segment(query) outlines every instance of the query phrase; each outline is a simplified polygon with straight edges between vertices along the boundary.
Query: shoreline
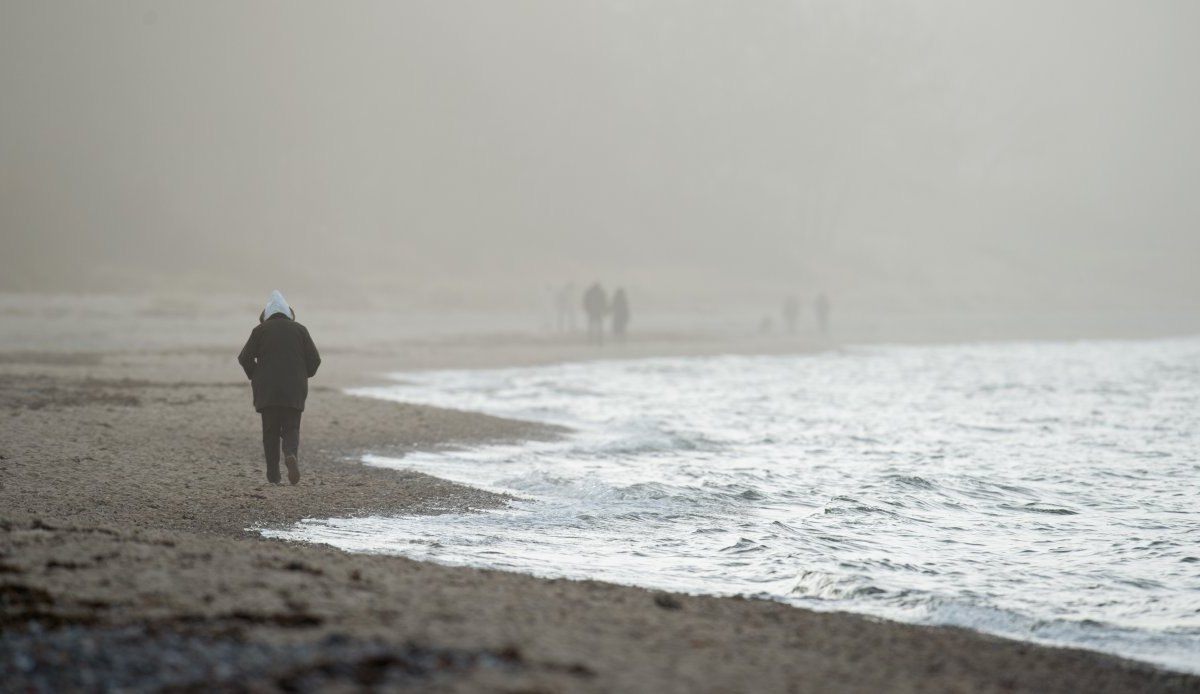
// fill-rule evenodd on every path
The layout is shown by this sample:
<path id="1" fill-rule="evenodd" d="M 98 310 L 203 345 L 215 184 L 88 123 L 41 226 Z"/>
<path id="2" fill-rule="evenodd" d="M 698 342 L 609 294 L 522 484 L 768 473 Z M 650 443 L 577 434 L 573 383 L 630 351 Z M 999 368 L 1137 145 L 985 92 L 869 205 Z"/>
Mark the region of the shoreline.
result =
<path id="1" fill-rule="evenodd" d="M 537 689 L 549 691 L 718 691 L 750 687 L 759 691 L 984 690 L 1200 691 L 1200 677 L 1096 652 L 1049 647 L 952 628 L 910 625 L 851 614 L 817 612 L 769 601 L 682 595 L 605 583 L 542 578 L 274 541 L 246 531 L 257 523 L 281 527 L 304 518 L 390 513 L 463 512 L 502 505 L 507 498 L 424 475 L 346 463 L 356 453 L 415 450 L 559 436 L 553 427 L 346 395 L 316 380 L 302 431 L 302 482 L 297 488 L 266 485 L 247 386 L 231 376 L 232 357 L 201 351 L 170 356 L 129 354 L 72 360 L 0 358 L 0 509 L 0 677 L 17 684 L 83 686 L 144 672 L 128 686 L 194 686 L 200 682 L 273 688 L 371 684 L 442 691 Z M 335 384 L 361 383 L 379 364 L 367 359 L 328 378 Z M 184 663 L 155 673 L 147 662 Z M 55 658 L 77 662 L 69 672 L 54 667 Z"/>

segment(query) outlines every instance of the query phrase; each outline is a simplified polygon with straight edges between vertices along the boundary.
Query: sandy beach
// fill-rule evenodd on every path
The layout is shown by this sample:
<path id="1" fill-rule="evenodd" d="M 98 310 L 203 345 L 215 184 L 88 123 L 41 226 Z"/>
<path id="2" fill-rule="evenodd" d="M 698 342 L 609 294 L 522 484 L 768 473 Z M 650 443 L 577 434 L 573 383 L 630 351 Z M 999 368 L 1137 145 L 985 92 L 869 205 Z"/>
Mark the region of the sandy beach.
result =
<path id="1" fill-rule="evenodd" d="M 434 365 L 477 366 L 587 357 L 582 347 L 515 339 L 498 347 L 486 340 L 324 349 L 325 367 L 314 381 L 302 427 L 300 485 L 268 485 L 249 390 L 234 361 L 237 343 L 223 350 L 199 333 L 167 348 L 64 351 L 55 344 L 0 353 L 0 658 L 0 677 L 11 691 L 110 688 L 250 691 L 377 688 L 431 691 L 712 691 L 1080 691 L 1103 692 L 1200 691 L 1200 678 L 1096 653 L 1045 647 L 953 629 L 905 625 L 850 614 L 818 613 L 760 600 L 675 595 L 628 587 L 450 567 L 263 539 L 252 529 L 285 526 L 307 517 L 468 512 L 503 505 L 507 498 L 420 474 L 366 467 L 356 457 L 366 451 L 390 453 L 560 436 L 556 428 L 475 414 L 351 397 L 340 389 L 380 382 L 383 372 Z M 671 352 L 671 343 L 631 347 L 629 355 Z M 693 350 L 754 349 L 715 341 Z"/>

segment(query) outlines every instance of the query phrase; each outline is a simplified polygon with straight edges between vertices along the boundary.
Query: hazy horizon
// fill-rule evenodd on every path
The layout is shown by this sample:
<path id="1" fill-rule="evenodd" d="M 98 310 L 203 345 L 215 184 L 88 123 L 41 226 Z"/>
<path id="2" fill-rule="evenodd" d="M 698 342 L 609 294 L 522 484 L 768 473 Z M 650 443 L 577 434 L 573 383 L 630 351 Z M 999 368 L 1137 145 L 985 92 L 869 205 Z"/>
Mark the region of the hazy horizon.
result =
<path id="1" fill-rule="evenodd" d="M 662 2 L 544 3 L 310 3 L 8 2 L 0 11 L 0 291 L 245 290 L 297 287 L 308 293 L 380 290 L 470 304 L 517 300 L 569 280 L 581 285 L 597 278 L 669 301 L 689 296 L 729 302 L 824 289 L 857 305 L 971 309 L 1190 310 L 1200 307 L 1199 253 L 1200 114 L 1200 48 L 1192 38 L 1200 7 L 1188 2 L 1108 3 L 769 2 L 748 4 Z"/>

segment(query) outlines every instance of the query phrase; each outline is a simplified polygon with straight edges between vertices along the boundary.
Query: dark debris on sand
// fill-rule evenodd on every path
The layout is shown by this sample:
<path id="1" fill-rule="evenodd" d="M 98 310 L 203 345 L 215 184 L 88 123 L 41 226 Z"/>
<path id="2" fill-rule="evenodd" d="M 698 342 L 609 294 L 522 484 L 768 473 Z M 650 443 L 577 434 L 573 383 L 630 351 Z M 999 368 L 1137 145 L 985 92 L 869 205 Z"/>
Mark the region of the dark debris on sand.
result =
<path id="1" fill-rule="evenodd" d="M 422 688 L 482 669 L 513 673 L 526 667 L 516 650 L 496 652 L 438 649 L 412 645 L 397 646 L 332 634 L 317 641 L 294 643 L 261 643 L 246 639 L 236 627 L 214 631 L 211 623 L 199 629 L 185 624 L 156 624 L 101 628 L 70 626 L 47 631 L 34 621 L 26 630 L 0 632 L 0 681 L 8 691 L 49 692 L 104 689 L 133 692 L 174 691 L 317 691 L 336 686 L 359 688 Z"/>

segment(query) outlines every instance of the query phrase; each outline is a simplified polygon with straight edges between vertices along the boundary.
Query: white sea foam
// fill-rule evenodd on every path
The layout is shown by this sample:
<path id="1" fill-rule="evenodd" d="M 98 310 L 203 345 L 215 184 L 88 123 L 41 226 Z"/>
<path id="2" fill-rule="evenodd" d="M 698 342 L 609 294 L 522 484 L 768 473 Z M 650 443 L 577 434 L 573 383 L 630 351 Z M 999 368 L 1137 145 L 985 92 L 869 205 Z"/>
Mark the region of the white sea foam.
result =
<path id="1" fill-rule="evenodd" d="M 410 455 L 400 459 L 366 455 L 366 464 L 411 469 L 522 497 L 507 509 L 467 515 L 309 520 L 269 535 L 331 544 L 353 551 L 387 552 L 444 562 L 703 593 L 758 595 L 812 608 L 850 610 L 915 622 L 956 625 L 1029 640 L 1098 649 L 1197 673 L 1200 664 L 1200 339 L 1154 341 L 861 348 L 808 356 L 682 358 L 580 363 L 514 369 L 400 373 L 403 384 L 360 390 L 357 394 L 564 424 L 576 431 L 564 440 Z"/>

